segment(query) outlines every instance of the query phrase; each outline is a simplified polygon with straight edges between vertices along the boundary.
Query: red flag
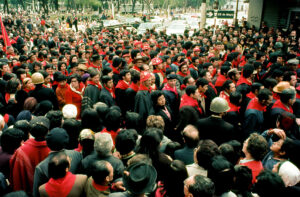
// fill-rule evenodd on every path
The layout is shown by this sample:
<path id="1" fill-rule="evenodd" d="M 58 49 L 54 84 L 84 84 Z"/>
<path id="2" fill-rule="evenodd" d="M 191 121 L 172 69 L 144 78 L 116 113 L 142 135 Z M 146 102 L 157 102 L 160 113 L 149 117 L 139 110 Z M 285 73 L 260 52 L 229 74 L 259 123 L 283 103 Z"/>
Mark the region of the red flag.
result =
<path id="1" fill-rule="evenodd" d="M 2 37 L 4 41 L 5 46 L 5 50 L 7 46 L 11 46 L 11 43 L 8 36 L 4 25 L 2 19 L 0 15 L 0 22 L 2 33 Z"/>

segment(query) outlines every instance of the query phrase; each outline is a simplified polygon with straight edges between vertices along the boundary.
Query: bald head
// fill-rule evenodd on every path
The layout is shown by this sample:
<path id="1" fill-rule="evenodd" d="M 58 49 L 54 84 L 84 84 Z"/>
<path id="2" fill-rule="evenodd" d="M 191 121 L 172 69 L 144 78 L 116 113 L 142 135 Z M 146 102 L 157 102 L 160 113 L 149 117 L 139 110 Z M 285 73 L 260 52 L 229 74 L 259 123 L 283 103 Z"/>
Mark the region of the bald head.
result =
<path id="1" fill-rule="evenodd" d="M 184 129 L 183 132 L 183 136 L 185 143 L 189 148 L 193 148 L 197 146 L 199 141 L 199 134 L 198 130 L 195 126 L 191 125 L 187 125 Z"/>

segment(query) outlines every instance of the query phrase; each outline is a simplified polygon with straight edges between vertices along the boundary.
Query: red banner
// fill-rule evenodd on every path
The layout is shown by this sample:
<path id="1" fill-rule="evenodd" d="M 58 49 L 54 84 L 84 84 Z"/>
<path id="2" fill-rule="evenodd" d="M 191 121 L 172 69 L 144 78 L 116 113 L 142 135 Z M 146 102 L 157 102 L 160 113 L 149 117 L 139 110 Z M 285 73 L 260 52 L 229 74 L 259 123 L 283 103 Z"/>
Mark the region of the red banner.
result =
<path id="1" fill-rule="evenodd" d="M 0 22 L 2 33 L 2 37 L 4 41 L 5 48 L 5 50 L 7 46 L 11 46 L 11 43 L 8 36 L 4 25 L 2 19 L 0 15 Z"/>

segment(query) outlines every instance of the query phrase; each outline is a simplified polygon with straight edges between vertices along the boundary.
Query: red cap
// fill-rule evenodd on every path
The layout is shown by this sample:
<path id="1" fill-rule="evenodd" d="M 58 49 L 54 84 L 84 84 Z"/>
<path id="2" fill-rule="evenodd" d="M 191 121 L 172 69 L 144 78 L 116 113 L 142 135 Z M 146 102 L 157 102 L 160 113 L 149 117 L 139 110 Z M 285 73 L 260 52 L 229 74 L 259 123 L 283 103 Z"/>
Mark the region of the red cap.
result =
<path id="1" fill-rule="evenodd" d="M 193 51 L 196 52 L 200 52 L 201 51 L 199 47 L 195 47 Z"/>
<path id="2" fill-rule="evenodd" d="M 147 80 L 151 77 L 151 73 L 146 71 L 142 71 L 144 72 L 141 72 L 140 77 L 140 82 L 143 82 Z"/>
<path id="3" fill-rule="evenodd" d="M 153 66 L 155 66 L 161 64 L 163 62 L 161 58 L 153 58 L 151 61 Z"/>
<path id="4" fill-rule="evenodd" d="M 149 44 L 144 44 L 142 48 L 142 50 L 146 50 L 150 49 L 150 48 Z"/>

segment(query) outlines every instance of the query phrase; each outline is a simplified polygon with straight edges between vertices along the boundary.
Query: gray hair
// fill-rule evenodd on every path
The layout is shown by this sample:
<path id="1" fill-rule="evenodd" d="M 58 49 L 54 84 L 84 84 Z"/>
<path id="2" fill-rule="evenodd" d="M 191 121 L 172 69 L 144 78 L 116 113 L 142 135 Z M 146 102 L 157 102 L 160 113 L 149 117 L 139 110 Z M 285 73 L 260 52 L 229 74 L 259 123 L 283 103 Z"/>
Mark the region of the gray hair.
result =
<path id="1" fill-rule="evenodd" d="M 107 133 L 99 133 L 95 134 L 94 150 L 101 156 L 106 156 L 110 154 L 113 146 L 113 141 L 111 135 Z"/>

